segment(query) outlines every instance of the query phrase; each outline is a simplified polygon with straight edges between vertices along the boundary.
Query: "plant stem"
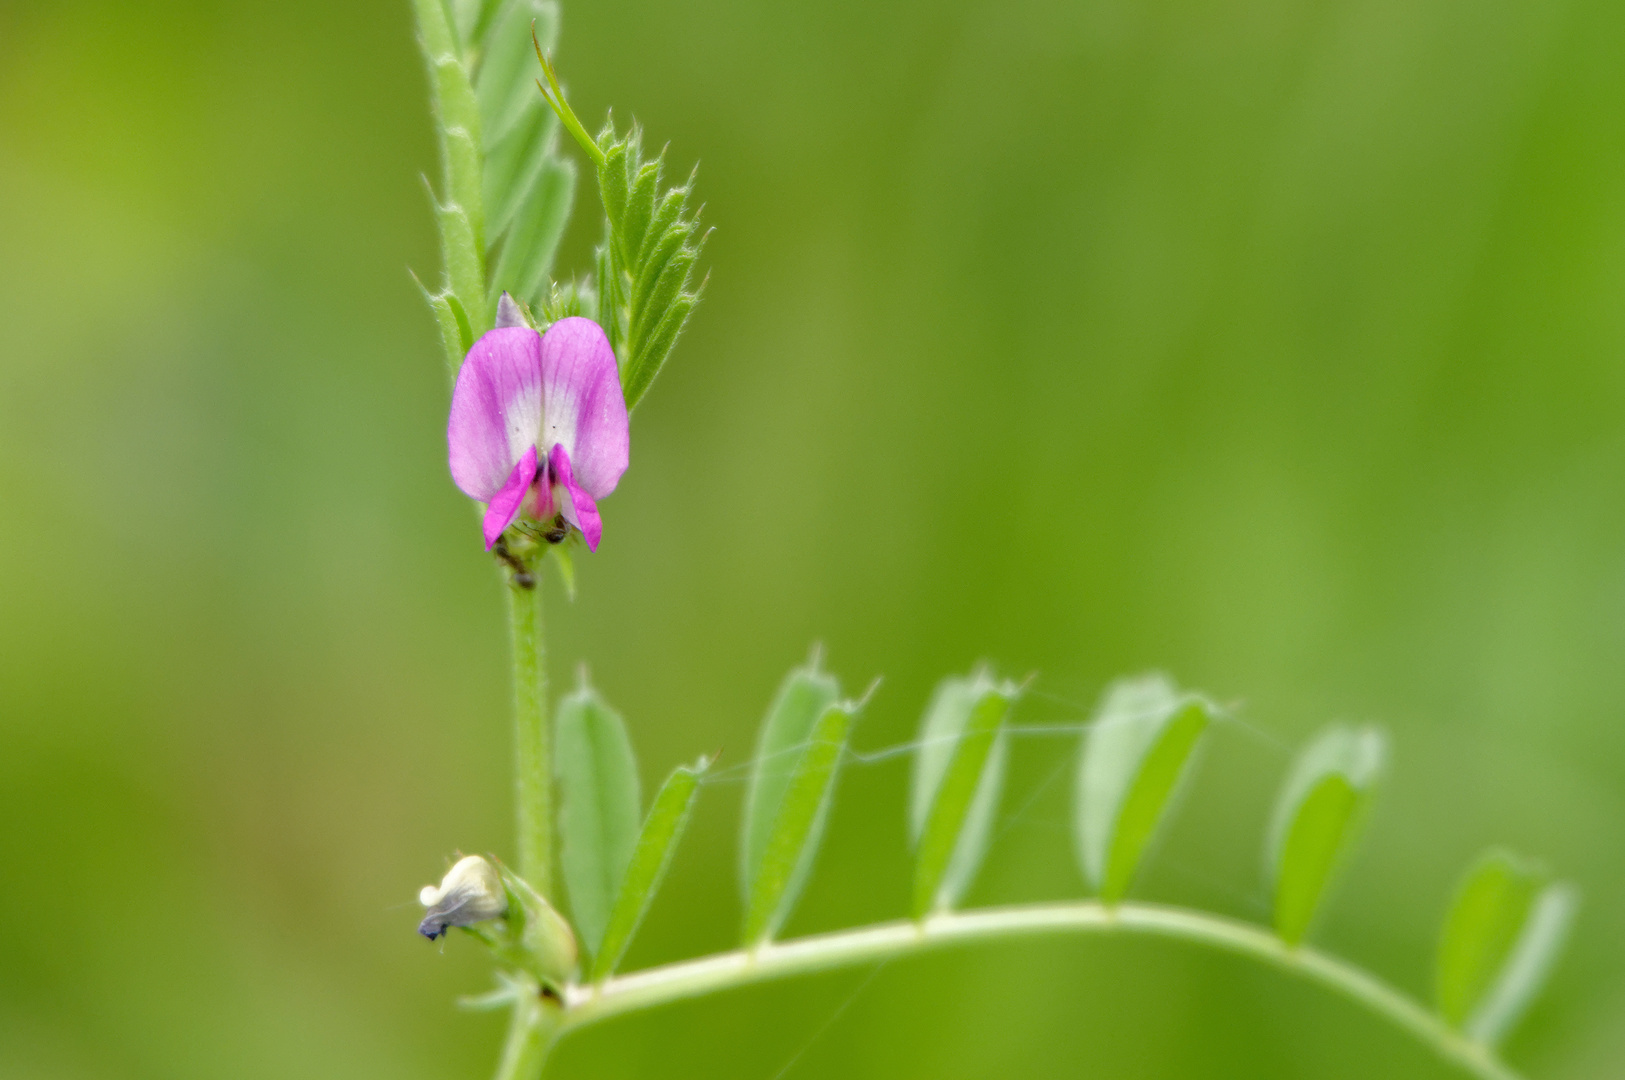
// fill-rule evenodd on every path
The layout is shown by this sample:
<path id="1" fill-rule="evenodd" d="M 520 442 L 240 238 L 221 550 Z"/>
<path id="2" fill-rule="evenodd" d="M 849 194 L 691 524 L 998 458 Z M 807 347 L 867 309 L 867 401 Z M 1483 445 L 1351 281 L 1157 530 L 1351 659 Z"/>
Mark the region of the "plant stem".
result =
<path id="1" fill-rule="evenodd" d="M 494 1080 L 533 1080 L 540 1076 L 550 1048 L 550 1042 L 540 1003 L 532 999 L 521 999 L 515 1003 L 508 1031 Z"/>
<path id="2" fill-rule="evenodd" d="M 443 172 L 438 194 L 430 189 L 441 242 L 445 288 L 427 295 L 440 327 L 449 370 L 453 377 L 474 337 L 490 326 L 484 260 L 483 160 L 478 105 L 465 60 L 443 0 L 414 0 L 419 42 L 428 67 L 434 123 Z"/>
<path id="3" fill-rule="evenodd" d="M 1264 929 L 1232 919 L 1161 905 L 1126 903 L 1111 907 L 1093 902 L 1012 906 L 932 916 L 922 922 L 901 921 L 813 936 L 705 957 L 612 978 L 596 985 L 569 987 L 559 1034 L 618 1015 L 762 981 L 888 959 L 937 947 L 1048 933 L 1128 934 L 1177 939 L 1234 953 L 1304 978 L 1359 1004 L 1406 1031 L 1446 1060 L 1481 1080 L 1518 1080 L 1518 1074 L 1496 1059 L 1488 1048 L 1471 1042 L 1414 999 L 1349 963 L 1306 947 L 1292 947 Z"/>
<path id="4" fill-rule="evenodd" d="M 552 827 L 550 736 L 547 713 L 548 693 L 540 582 L 533 568 L 528 585 L 519 583 L 519 574 L 511 575 L 508 588 L 513 661 L 519 873 L 544 897 L 551 897 Z"/>

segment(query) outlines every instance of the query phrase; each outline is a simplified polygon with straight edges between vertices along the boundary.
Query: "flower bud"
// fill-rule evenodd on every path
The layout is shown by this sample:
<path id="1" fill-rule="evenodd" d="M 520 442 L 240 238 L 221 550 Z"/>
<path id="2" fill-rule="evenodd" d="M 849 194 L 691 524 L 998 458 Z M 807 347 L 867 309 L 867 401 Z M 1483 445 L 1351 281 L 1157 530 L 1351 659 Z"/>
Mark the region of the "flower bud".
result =
<path id="1" fill-rule="evenodd" d="M 501 295 L 498 302 L 495 319 L 495 327 L 499 329 L 514 327 L 521 327 L 531 328 L 531 324 L 523 310 L 505 290 Z"/>
<path id="2" fill-rule="evenodd" d="M 467 856 L 455 863 L 443 878 L 439 886 L 426 886 L 420 891 L 419 900 L 428 910 L 418 929 L 420 933 L 432 941 L 454 926 L 465 927 L 504 916 L 507 909 L 507 894 L 497 870 L 483 857 Z"/>

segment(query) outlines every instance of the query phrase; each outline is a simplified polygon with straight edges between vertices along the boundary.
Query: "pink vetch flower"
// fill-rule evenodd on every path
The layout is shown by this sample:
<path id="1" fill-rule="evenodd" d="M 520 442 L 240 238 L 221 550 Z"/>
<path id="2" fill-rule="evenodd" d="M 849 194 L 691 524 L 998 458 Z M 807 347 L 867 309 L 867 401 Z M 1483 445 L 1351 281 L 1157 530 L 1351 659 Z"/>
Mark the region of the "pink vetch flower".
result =
<path id="1" fill-rule="evenodd" d="M 504 296 L 495 327 L 472 346 L 457 376 L 447 431 L 450 472 L 462 492 L 488 505 L 482 528 L 487 551 L 522 514 L 541 523 L 559 516 L 582 533 L 590 550 L 596 551 L 603 531 L 597 501 L 612 493 L 629 463 L 628 417 L 613 350 L 600 326 L 588 319 L 570 316 L 551 325 L 544 335 L 524 325 L 512 303 Z"/>

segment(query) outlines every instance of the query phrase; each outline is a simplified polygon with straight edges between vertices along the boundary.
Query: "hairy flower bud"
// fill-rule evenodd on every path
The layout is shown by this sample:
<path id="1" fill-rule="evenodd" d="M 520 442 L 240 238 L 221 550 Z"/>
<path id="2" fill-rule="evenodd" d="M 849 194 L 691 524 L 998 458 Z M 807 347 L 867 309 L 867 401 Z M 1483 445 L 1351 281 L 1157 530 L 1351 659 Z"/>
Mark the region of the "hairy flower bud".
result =
<path id="1" fill-rule="evenodd" d="M 467 856 L 455 863 L 443 878 L 439 886 L 424 886 L 419 895 L 420 901 L 428 910 L 419 927 L 419 933 L 433 941 L 450 927 L 457 926 L 464 927 L 503 916 L 507 909 L 507 893 L 497 870 L 485 859 L 479 856 Z"/>

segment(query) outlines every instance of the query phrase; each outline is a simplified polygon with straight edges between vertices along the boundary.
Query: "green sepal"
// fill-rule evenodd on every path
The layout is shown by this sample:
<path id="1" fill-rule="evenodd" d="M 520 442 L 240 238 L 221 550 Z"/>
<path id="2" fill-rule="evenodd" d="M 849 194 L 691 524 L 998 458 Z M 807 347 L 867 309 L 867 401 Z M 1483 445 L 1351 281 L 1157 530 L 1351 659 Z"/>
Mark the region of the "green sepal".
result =
<path id="1" fill-rule="evenodd" d="M 573 555 L 573 550 L 576 540 L 573 534 L 563 542 L 550 547 L 567 600 L 573 602 L 576 595 L 576 585 Z"/>
<path id="2" fill-rule="evenodd" d="M 506 911 L 501 919 L 460 928 L 485 944 L 500 963 L 508 967 L 528 972 L 553 991 L 558 992 L 575 979 L 579 971 L 576 939 L 568 922 L 526 881 L 493 856 L 487 856 L 502 880 L 507 899 Z"/>

